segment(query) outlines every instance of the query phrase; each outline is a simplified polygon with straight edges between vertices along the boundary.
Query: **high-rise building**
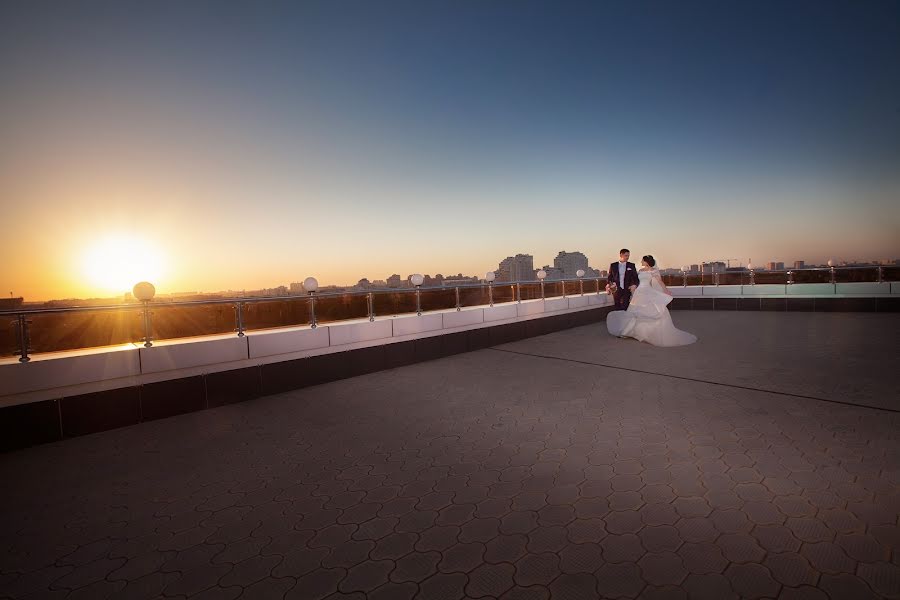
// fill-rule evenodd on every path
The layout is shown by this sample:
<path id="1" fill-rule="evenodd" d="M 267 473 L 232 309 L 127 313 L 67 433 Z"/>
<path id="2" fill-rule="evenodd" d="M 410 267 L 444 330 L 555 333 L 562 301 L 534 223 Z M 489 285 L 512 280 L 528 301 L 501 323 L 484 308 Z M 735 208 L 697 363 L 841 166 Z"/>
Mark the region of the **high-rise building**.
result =
<path id="1" fill-rule="evenodd" d="M 293 295 L 300 294 L 304 293 L 303 285 L 299 282 L 291 282 L 290 285 L 290 293 Z"/>
<path id="2" fill-rule="evenodd" d="M 394 274 L 387 278 L 386 283 L 387 283 L 387 287 L 392 288 L 398 288 L 402 286 L 401 278 L 399 274 Z"/>
<path id="3" fill-rule="evenodd" d="M 689 271 L 692 273 L 699 273 L 700 269 L 698 264 L 691 264 L 690 267 Z"/>
<path id="4" fill-rule="evenodd" d="M 588 259 L 582 252 L 572 252 L 560 251 L 554 261 L 554 267 L 562 271 L 564 278 L 575 278 L 579 269 L 583 270 L 587 272 L 589 268 Z"/>
<path id="5" fill-rule="evenodd" d="M 531 280 L 535 279 L 533 256 L 526 254 L 517 254 L 516 256 L 507 258 L 500 262 L 496 275 L 497 281 L 518 281 Z"/>
<path id="6" fill-rule="evenodd" d="M 777 271 L 784 270 L 784 262 L 776 262 L 772 261 L 767 263 L 767 270 L 772 271 Z"/>
<path id="7" fill-rule="evenodd" d="M 805 268 L 805 261 L 799 260 L 798 261 L 794 261 L 793 268 L 796 269 L 801 269 Z"/>

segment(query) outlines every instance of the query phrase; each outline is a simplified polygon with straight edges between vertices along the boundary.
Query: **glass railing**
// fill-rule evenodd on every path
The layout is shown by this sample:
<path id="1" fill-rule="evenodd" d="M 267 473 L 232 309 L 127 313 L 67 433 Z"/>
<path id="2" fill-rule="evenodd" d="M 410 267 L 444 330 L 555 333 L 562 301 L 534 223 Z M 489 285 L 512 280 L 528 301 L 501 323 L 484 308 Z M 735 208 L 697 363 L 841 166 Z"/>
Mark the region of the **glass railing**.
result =
<path id="1" fill-rule="evenodd" d="M 219 334 L 243 335 L 247 331 L 396 316 L 557 297 L 605 293 L 606 279 L 583 278 L 560 280 L 481 283 L 435 288 L 407 288 L 318 293 L 313 295 L 219 299 L 206 301 L 134 303 L 114 306 L 94 307 L 18 309 L 0 311 L 0 357 L 18 355 L 24 363 L 31 354 Z M 688 273 L 662 275 L 663 280 L 669 287 L 694 286 L 872 282 L 900 281 L 900 266 L 868 266 L 800 269 L 779 271 L 730 271 L 722 273 Z"/>

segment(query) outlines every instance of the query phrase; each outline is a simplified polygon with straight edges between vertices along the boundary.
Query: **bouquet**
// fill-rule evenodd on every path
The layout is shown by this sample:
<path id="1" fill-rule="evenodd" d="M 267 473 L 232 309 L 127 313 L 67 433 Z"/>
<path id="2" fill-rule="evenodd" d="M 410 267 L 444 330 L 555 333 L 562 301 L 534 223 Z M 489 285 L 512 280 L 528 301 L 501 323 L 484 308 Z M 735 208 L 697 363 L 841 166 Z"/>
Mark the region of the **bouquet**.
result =
<path id="1" fill-rule="evenodd" d="M 617 290 L 617 286 L 615 282 L 611 282 L 606 285 L 606 294 L 611 295 L 615 294 L 616 290 Z"/>

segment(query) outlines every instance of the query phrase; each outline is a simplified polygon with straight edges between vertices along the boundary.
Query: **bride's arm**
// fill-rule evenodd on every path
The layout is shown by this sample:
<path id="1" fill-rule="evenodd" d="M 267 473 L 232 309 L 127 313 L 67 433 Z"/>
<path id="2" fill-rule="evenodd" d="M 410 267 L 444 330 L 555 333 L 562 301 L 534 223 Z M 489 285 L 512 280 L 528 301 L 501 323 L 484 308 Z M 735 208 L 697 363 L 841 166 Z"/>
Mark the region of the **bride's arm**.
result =
<path id="1" fill-rule="evenodd" d="M 673 295 L 664 284 L 658 271 L 654 270 L 652 273 L 652 279 L 656 282 L 663 292 L 671 296 Z"/>

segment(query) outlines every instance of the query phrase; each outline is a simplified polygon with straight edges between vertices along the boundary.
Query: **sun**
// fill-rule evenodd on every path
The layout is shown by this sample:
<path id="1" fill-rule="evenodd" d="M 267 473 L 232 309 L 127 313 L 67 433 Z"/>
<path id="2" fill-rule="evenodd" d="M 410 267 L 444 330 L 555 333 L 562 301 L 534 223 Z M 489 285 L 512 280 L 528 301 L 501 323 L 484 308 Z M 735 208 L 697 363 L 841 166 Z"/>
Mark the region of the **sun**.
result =
<path id="1" fill-rule="evenodd" d="M 83 270 L 90 286 L 97 293 L 118 295 L 130 291 L 136 282 L 147 281 L 159 285 L 164 269 L 165 260 L 164 253 L 152 243 L 138 237 L 123 235 L 110 235 L 96 241 L 87 248 L 83 257 Z"/>

